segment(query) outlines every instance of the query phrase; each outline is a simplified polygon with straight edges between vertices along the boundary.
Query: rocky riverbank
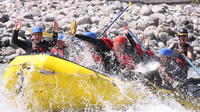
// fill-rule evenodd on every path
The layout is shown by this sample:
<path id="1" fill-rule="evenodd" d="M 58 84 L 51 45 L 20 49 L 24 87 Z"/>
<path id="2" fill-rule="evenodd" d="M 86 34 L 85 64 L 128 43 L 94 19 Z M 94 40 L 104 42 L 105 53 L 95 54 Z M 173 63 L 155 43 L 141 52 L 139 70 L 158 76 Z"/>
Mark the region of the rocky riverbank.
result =
<path id="1" fill-rule="evenodd" d="M 14 23 L 16 19 L 22 19 L 24 24 L 22 30 L 26 31 L 35 25 L 43 25 L 46 31 L 51 31 L 50 24 L 55 19 L 59 21 L 60 30 L 67 32 L 70 28 L 70 24 L 72 20 L 77 20 L 78 24 L 78 32 L 83 32 L 89 30 L 94 32 L 98 32 L 102 30 L 105 26 L 109 24 L 123 8 L 127 6 L 126 2 L 113 1 L 95 0 L 29 0 L 23 1 L 15 0 L 3 0 L 0 4 L 0 63 L 6 63 L 12 58 L 19 54 L 24 53 L 24 51 L 15 46 L 11 44 L 11 40 L 14 27 L 15 27 Z M 118 35 L 123 33 L 120 29 L 120 27 L 128 24 L 131 30 L 136 34 L 140 33 L 142 32 L 146 37 L 150 39 L 150 48 L 152 48 L 155 52 L 164 47 L 169 43 L 175 38 L 175 32 L 178 28 L 183 27 L 187 27 L 190 33 L 189 36 L 189 41 L 194 48 L 194 53 L 196 54 L 196 58 L 195 63 L 200 65 L 200 11 L 199 13 L 200 8 L 199 5 L 189 4 L 168 5 L 166 4 L 149 5 L 141 4 L 133 4 L 114 25 L 110 28 L 107 35 L 113 39 Z M 21 36 L 24 36 L 23 31 Z"/>

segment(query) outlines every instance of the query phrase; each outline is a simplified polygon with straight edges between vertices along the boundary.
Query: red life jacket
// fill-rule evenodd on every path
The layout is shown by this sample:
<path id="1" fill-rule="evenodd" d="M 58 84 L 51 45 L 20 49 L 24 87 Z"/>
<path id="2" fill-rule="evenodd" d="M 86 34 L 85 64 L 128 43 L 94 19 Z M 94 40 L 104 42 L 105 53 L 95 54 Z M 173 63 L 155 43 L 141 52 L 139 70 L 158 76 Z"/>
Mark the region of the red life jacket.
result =
<path id="1" fill-rule="evenodd" d="M 134 64 L 132 63 L 134 63 L 132 57 L 128 56 L 124 54 L 122 56 L 118 56 L 118 60 L 119 60 L 121 64 L 127 68 L 134 68 Z"/>
<path id="2" fill-rule="evenodd" d="M 53 53 L 61 57 L 64 57 L 64 54 L 62 49 L 56 48 L 52 48 L 51 51 L 51 53 Z"/>
<path id="3" fill-rule="evenodd" d="M 136 43 L 136 49 L 138 52 L 140 56 L 144 55 L 144 52 L 139 44 L 140 43 Z M 152 52 L 154 51 L 148 50 L 146 50 L 146 54 L 147 52 L 150 56 L 154 56 L 156 55 Z"/>
<path id="4" fill-rule="evenodd" d="M 182 68 L 188 69 L 188 67 L 181 59 L 177 58 L 176 57 L 176 61 L 180 64 Z"/>

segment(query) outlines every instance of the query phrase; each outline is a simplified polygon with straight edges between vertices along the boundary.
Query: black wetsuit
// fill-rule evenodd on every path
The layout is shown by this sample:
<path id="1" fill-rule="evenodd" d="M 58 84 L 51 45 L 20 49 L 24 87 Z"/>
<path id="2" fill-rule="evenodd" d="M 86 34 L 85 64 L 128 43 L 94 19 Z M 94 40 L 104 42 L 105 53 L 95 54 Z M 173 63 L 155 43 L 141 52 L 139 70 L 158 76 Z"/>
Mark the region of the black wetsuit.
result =
<path id="1" fill-rule="evenodd" d="M 88 37 L 88 36 L 76 34 L 75 37 L 79 38 L 80 39 L 88 42 L 94 45 L 95 47 L 96 45 L 95 49 L 96 53 L 102 57 L 102 60 L 104 63 L 105 70 L 110 72 L 111 71 L 117 71 L 119 64 L 118 60 L 117 59 L 117 58 L 112 51 L 112 47 L 111 49 L 102 39 L 96 39 Z"/>
<path id="2" fill-rule="evenodd" d="M 125 52 L 129 54 L 131 56 L 132 56 L 135 62 L 135 64 L 139 64 L 139 63 L 143 62 L 144 64 L 155 58 L 155 57 L 148 53 L 144 52 L 145 51 L 138 49 L 140 48 L 137 48 L 135 47 L 139 45 L 136 45 L 136 43 L 132 36 L 128 33 L 127 35 L 126 33 L 126 37 L 127 37 L 129 41 L 131 46 L 130 46 L 127 48 L 126 48 Z M 158 72 L 158 70 L 156 70 L 151 72 L 141 75 L 143 74 L 136 74 L 138 79 L 139 77 L 142 81 L 147 79 L 147 80 L 152 82 L 153 83 L 157 85 L 161 85 L 161 78 Z M 147 49 L 147 51 L 149 50 L 150 52 L 150 49 Z M 130 74 L 133 76 L 133 73 Z M 146 84 L 145 81 L 144 83 Z"/>
<path id="3" fill-rule="evenodd" d="M 52 47 L 56 44 L 57 38 L 58 33 L 54 32 L 53 35 L 52 39 L 53 37 L 53 40 L 52 41 L 48 41 L 44 40 L 39 43 L 40 44 L 35 44 L 34 42 L 27 40 L 22 40 L 18 39 L 18 35 L 19 31 L 15 30 L 14 29 L 14 33 L 12 39 L 12 43 L 16 44 L 18 46 L 24 50 L 27 54 L 34 53 L 48 52 L 50 51 L 49 47 Z"/>

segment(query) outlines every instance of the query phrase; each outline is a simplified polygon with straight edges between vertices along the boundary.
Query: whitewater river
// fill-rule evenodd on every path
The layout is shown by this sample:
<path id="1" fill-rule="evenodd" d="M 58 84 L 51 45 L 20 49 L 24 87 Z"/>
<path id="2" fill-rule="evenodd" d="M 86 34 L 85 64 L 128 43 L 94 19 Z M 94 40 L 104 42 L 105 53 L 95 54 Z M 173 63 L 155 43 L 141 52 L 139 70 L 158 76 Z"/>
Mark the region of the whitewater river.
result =
<path id="1" fill-rule="evenodd" d="M 153 95 L 152 96 L 148 98 L 143 101 L 142 101 L 143 103 L 140 102 L 140 103 L 133 104 L 132 106 L 128 107 L 124 110 L 120 109 L 112 109 L 108 106 L 102 111 L 110 112 L 114 112 L 112 111 L 119 112 L 123 111 L 132 112 L 195 112 L 191 110 L 187 110 L 181 105 L 174 100 L 170 98 L 160 99 Z M 3 89 L 2 85 L 3 81 L 2 82 L 4 72 L 8 66 L 9 65 L 4 64 L 0 64 L 0 99 L 0 112 L 28 112 L 23 106 L 23 104 L 19 106 L 12 105 L 6 98 L 5 93 L 4 95 L 5 91 Z M 193 72 L 189 72 L 194 75 L 191 77 L 196 77 L 196 76 Z M 19 100 L 18 102 L 20 105 L 22 101 Z M 100 111 L 98 110 L 92 110 L 95 111 Z M 88 111 L 87 109 L 84 111 Z M 91 111 L 90 109 L 89 111 Z M 145 91 L 144 92 L 145 94 Z"/>

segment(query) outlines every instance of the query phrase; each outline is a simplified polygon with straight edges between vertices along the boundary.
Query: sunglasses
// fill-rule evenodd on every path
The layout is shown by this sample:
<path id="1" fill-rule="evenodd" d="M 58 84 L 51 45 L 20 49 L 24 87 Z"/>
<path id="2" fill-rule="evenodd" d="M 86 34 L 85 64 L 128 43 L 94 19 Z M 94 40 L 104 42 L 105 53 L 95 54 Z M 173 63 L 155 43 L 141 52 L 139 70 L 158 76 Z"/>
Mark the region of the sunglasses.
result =
<path id="1" fill-rule="evenodd" d="M 188 35 L 178 35 L 179 38 L 188 38 Z"/>

